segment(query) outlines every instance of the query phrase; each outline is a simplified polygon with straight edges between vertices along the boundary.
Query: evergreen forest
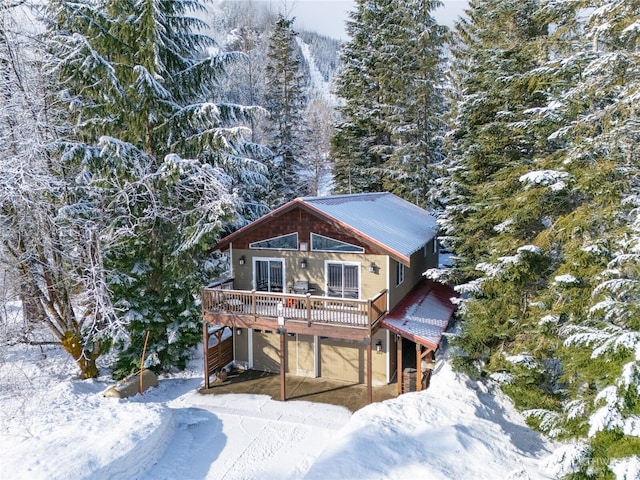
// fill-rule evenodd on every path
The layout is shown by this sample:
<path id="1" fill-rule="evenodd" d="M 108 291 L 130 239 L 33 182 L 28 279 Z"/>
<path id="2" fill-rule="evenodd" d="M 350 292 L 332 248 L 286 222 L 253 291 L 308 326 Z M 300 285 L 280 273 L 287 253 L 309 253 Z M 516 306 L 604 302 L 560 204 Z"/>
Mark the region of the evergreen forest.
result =
<path id="1" fill-rule="evenodd" d="M 612 479 L 611 462 L 640 456 L 640 0 L 470 0 L 465 14 L 449 29 L 434 19 L 439 0 L 356 0 L 346 26 L 349 39 L 342 42 L 296 28 L 295 18 L 250 1 L 150 0 L 53 0 L 32 4 L 23 0 L 0 0 L 0 304 L 20 299 L 26 316 L 22 336 L 12 342 L 36 342 L 35 327 L 45 325 L 77 364 L 82 378 L 97 377 L 101 355 L 114 354 L 113 375 L 121 379 L 135 370 L 146 345 L 146 366 L 160 372 L 183 367 L 201 338 L 199 288 L 226 270 L 226 258 L 209 250 L 216 241 L 297 196 L 389 191 L 438 214 L 441 246 L 451 252 L 449 265 L 424 272 L 430 279 L 453 285 L 460 294 L 455 328 L 448 337 L 455 366 L 466 374 L 500 384 L 533 428 L 566 445 L 572 466 L 565 479 Z"/>

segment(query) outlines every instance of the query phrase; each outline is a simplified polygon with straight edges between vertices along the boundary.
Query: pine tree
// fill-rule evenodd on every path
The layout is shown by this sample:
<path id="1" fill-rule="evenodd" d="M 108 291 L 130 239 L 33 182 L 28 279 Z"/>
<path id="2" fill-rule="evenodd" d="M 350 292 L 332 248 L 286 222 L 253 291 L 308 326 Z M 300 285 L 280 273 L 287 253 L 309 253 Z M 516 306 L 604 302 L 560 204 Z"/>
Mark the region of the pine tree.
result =
<path id="1" fill-rule="evenodd" d="M 441 144 L 444 129 L 442 119 L 445 108 L 442 63 L 445 29 L 437 25 L 431 13 L 440 3 L 436 1 L 424 1 L 396 2 L 388 0 L 358 1 L 347 27 L 351 40 L 342 48 L 342 61 L 345 66 L 337 81 L 337 93 L 346 103 L 339 109 L 342 115 L 332 142 L 332 154 L 335 159 L 334 177 L 337 192 L 348 192 L 391 190 L 408 199 L 426 205 L 428 193 L 434 186 L 435 166 L 442 161 Z"/>
<path id="2" fill-rule="evenodd" d="M 640 381 L 637 346 L 640 335 L 636 304 L 639 281 L 636 256 L 639 159 L 635 143 L 639 137 L 637 103 L 640 81 L 637 20 L 640 14 L 640 2 L 611 1 L 601 3 L 589 15 L 581 41 L 573 41 L 573 48 L 550 60 L 548 67 L 555 75 L 573 79 L 566 87 L 557 90 L 554 105 L 567 122 L 552 135 L 564 143 L 560 159 L 572 178 L 572 208 L 545 232 L 545 241 L 553 246 L 556 268 L 543 299 L 549 306 L 548 315 L 564 321 L 549 325 L 549 335 L 559 335 L 563 341 L 559 354 L 562 361 L 565 395 L 555 421 L 547 423 L 546 430 L 560 436 L 582 436 L 590 455 L 581 459 L 579 473 L 591 472 L 602 477 L 611 473 L 611 457 L 622 459 L 640 447 L 634 425 L 638 423 Z M 575 279 L 571 285 L 556 280 L 562 277 Z"/>
<path id="3" fill-rule="evenodd" d="M 303 174 L 303 169 L 305 156 L 304 147 L 306 132 L 303 116 L 306 100 L 303 88 L 303 76 L 301 70 L 301 62 L 295 38 L 297 34 L 293 29 L 294 19 L 287 19 L 280 13 L 271 36 L 266 70 L 265 107 L 270 113 L 268 131 L 274 156 L 269 165 L 271 183 L 268 202 L 271 207 L 276 207 L 294 198 L 308 194 L 308 187 Z"/>
<path id="4" fill-rule="evenodd" d="M 334 160 L 334 174 L 335 192 L 340 193 L 353 193 L 371 191 L 381 191 L 383 182 L 379 175 L 373 174 L 368 169 L 382 166 L 388 158 L 383 147 L 389 144 L 389 135 L 382 125 L 383 115 L 381 105 L 382 86 L 380 80 L 381 70 L 391 68 L 378 60 L 379 50 L 384 41 L 380 36 L 385 32 L 385 15 L 390 15 L 389 23 L 395 18 L 389 1 L 378 1 L 358 0 L 354 11 L 350 13 L 346 29 L 351 39 L 341 49 L 341 61 L 344 66 L 336 81 L 338 96 L 345 100 L 345 104 L 338 109 L 342 117 L 336 127 L 336 131 L 332 141 L 331 155 Z"/>
<path id="5" fill-rule="evenodd" d="M 543 45 L 548 33 L 548 20 L 539 16 L 538 2 L 534 0 L 522 2 L 472 0 L 466 17 L 456 25 L 457 43 L 453 47 L 456 97 L 452 99 L 455 115 L 449 157 L 455 160 L 445 194 L 448 204 L 442 223 L 443 231 L 455 253 L 454 271 L 449 273 L 451 280 L 464 284 L 460 288 L 472 296 L 461 311 L 463 331 L 457 342 L 464 355 L 457 358 L 457 362 L 478 373 L 487 373 L 504 368 L 503 352 L 511 352 L 532 321 L 532 305 L 552 266 L 548 253 L 537 245 L 536 238 L 567 206 L 567 172 L 544 169 L 545 159 L 558 147 L 547 139 L 555 127 L 554 122 L 536 124 L 529 113 L 546 106 L 548 98 L 539 81 L 531 74 L 546 61 Z M 536 378 L 537 386 L 523 402 L 556 402 L 540 378 Z M 531 382 L 530 372 L 522 372 L 524 381 Z"/>
<path id="6" fill-rule="evenodd" d="M 638 88 L 637 34 L 638 2 L 603 2 L 586 17 L 579 2 L 471 2 L 469 16 L 457 28 L 463 48 L 455 50 L 460 77 L 457 127 L 454 133 L 455 173 L 450 183 L 452 200 L 444 224 L 459 259 L 453 277 L 472 281 L 463 286 L 473 294 L 462 309 L 463 332 L 458 342 L 468 357 L 457 360 L 489 374 L 496 372 L 508 380 L 503 387 L 525 411 L 530 423 L 556 438 L 579 438 L 583 455 L 573 473 L 576 479 L 609 476 L 612 457 L 623 458 L 638 448 L 636 434 L 638 395 L 637 269 L 633 250 L 636 238 L 638 159 L 632 144 L 638 138 L 636 104 Z"/>
<path id="7" fill-rule="evenodd" d="M 148 0 L 134 4 L 124 0 L 104 3 L 52 2 L 48 43 L 51 49 L 51 67 L 60 80 L 76 126 L 61 147 L 66 169 L 75 170 L 84 183 L 77 188 L 75 218 L 98 223 L 105 270 L 116 308 L 129 325 L 130 343 L 121 355 L 116 374 L 125 375 L 138 366 L 146 331 L 151 332 L 147 364 L 157 369 L 184 366 L 188 351 L 200 338 L 200 313 L 196 303 L 199 287 L 208 279 L 206 248 L 232 220 L 239 205 L 252 199 L 234 197 L 233 186 L 245 181 L 254 184 L 264 181 L 262 164 L 251 159 L 266 152 L 246 141 L 251 132 L 246 127 L 257 108 L 209 101 L 218 95 L 215 82 L 224 72 L 224 66 L 240 58 L 236 53 L 222 53 L 212 56 L 206 52 L 214 46 L 213 39 L 197 32 L 206 25 L 189 13 L 204 11 L 199 3 Z"/>
<path id="8" fill-rule="evenodd" d="M 317 95 L 308 102 L 307 108 L 305 114 L 309 128 L 312 133 L 307 144 L 308 162 L 307 166 L 310 172 L 309 179 L 309 193 L 316 196 L 321 195 L 328 191 L 331 180 L 331 164 L 329 153 L 332 130 L 332 120 L 334 116 L 334 110 L 321 96 Z"/>
<path id="9" fill-rule="evenodd" d="M 431 13 L 442 3 L 432 0 L 417 0 L 405 3 L 405 19 L 402 25 L 395 25 L 391 37 L 394 43 L 385 45 L 384 56 L 394 66 L 387 72 L 391 110 L 386 117 L 391 134 L 393 149 L 388 161 L 383 165 L 381 173 L 384 179 L 383 188 L 424 207 L 435 208 L 439 206 L 439 193 L 436 182 L 443 159 L 442 144 L 445 127 L 443 119 L 446 112 L 445 92 L 447 80 L 444 71 L 444 57 L 443 50 L 446 32 L 446 28 L 437 24 Z"/>

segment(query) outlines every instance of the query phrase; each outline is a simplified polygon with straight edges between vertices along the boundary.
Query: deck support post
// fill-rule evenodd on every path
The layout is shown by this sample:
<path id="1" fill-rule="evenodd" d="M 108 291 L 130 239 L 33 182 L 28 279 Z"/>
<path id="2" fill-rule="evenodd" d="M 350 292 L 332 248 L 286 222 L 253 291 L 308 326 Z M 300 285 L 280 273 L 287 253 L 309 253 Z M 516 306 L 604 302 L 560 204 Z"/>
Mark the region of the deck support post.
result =
<path id="1" fill-rule="evenodd" d="M 204 374 L 205 380 L 204 385 L 205 389 L 210 389 L 210 378 L 208 352 L 208 342 L 209 338 L 208 331 L 208 322 L 203 320 L 203 339 L 204 361 Z"/>
<path id="2" fill-rule="evenodd" d="M 280 334 L 280 349 L 279 353 L 280 367 L 280 393 L 281 401 L 286 401 L 286 367 L 285 363 L 286 355 L 286 331 L 283 327 L 282 329 L 277 329 Z"/>
<path id="3" fill-rule="evenodd" d="M 403 338 L 396 334 L 397 354 L 397 394 L 400 395 L 402 394 L 403 386 L 403 350 L 402 352 Z"/>
<path id="4" fill-rule="evenodd" d="M 373 339 L 369 338 L 367 344 L 366 374 L 367 390 L 367 403 L 369 404 L 373 403 L 372 386 L 372 340 Z"/>
<path id="5" fill-rule="evenodd" d="M 422 359 L 422 345 L 416 342 L 416 391 L 422 391 L 422 378 L 423 376 L 421 363 Z"/>

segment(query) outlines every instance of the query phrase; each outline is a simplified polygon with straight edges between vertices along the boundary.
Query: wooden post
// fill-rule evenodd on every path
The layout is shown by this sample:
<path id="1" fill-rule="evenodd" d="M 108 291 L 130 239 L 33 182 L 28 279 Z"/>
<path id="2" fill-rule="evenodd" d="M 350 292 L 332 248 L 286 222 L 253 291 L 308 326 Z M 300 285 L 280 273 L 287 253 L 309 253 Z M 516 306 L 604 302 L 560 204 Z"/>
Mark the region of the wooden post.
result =
<path id="1" fill-rule="evenodd" d="M 397 391 L 398 395 L 402 395 L 403 381 L 403 363 L 402 358 L 403 354 L 402 347 L 403 341 L 403 337 L 396 335 L 397 341 Z"/>
<path id="2" fill-rule="evenodd" d="M 310 328 L 312 320 L 311 307 L 311 294 L 307 292 L 306 297 L 306 303 L 305 301 L 307 312 L 307 319 L 308 325 Z"/>
<path id="3" fill-rule="evenodd" d="M 422 368 L 421 364 L 422 358 L 422 346 L 416 342 L 416 391 L 422 391 Z"/>
<path id="4" fill-rule="evenodd" d="M 369 404 L 373 403 L 372 386 L 372 339 L 370 336 L 367 346 L 367 363 L 366 367 L 367 381 L 367 403 Z"/>
<path id="5" fill-rule="evenodd" d="M 285 363 L 286 355 L 286 331 L 284 328 L 280 330 L 280 350 L 279 354 L 280 360 L 280 395 L 282 401 L 286 401 L 286 367 Z"/>
<path id="6" fill-rule="evenodd" d="M 429 388 L 430 379 L 433 372 L 434 365 L 435 361 L 435 350 L 428 349 L 424 352 L 423 357 L 425 360 L 427 367 L 425 382 L 425 389 Z"/>
<path id="7" fill-rule="evenodd" d="M 205 380 L 204 385 L 205 389 L 210 389 L 210 381 L 209 377 L 210 373 L 209 371 L 208 352 L 208 322 L 204 320 L 203 325 L 203 339 L 204 361 L 204 374 Z"/>

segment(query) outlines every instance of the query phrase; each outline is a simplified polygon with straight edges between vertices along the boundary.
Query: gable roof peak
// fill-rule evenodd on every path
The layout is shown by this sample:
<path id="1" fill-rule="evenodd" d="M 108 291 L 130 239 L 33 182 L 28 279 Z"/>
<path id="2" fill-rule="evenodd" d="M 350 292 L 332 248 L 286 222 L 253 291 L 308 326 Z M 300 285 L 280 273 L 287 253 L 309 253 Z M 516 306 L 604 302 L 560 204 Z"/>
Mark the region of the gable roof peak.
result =
<path id="1" fill-rule="evenodd" d="M 216 247 L 224 247 L 239 236 L 276 217 L 295 208 L 304 208 L 329 221 L 334 222 L 366 242 L 378 246 L 402 263 L 409 264 L 411 255 L 436 237 L 437 229 L 436 217 L 420 207 L 389 192 L 362 193 L 309 197 L 299 197 L 285 204 L 221 240 Z"/>

